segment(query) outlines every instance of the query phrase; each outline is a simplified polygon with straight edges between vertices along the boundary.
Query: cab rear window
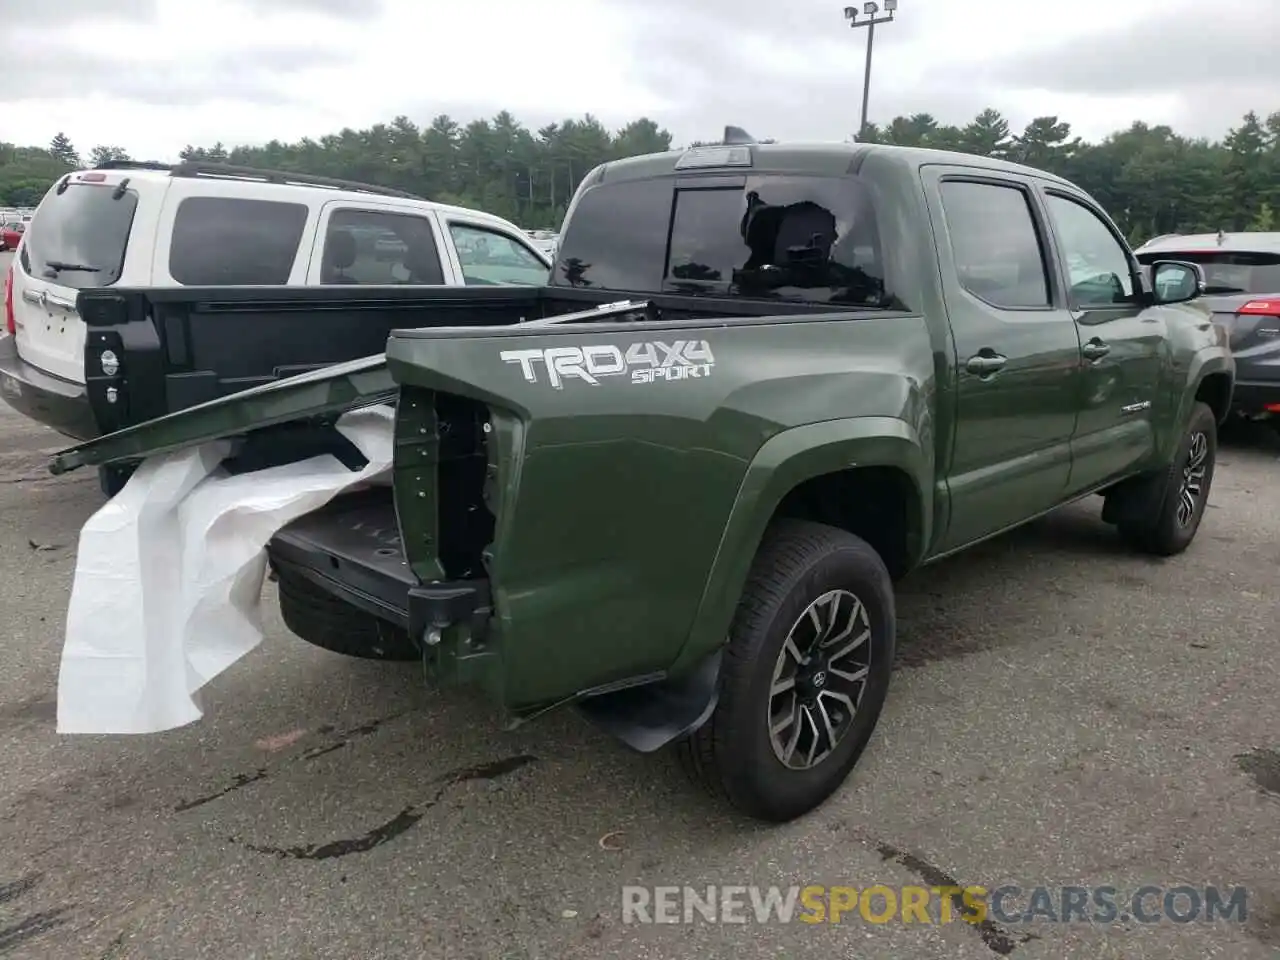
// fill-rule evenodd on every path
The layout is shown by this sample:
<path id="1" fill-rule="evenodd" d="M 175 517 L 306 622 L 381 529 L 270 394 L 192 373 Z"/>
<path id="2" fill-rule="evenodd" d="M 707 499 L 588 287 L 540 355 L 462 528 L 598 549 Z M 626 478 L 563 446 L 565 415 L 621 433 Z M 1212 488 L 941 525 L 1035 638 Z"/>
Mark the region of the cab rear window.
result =
<path id="1" fill-rule="evenodd" d="M 557 256 L 554 284 L 640 292 L 664 292 L 870 306 L 888 306 L 881 245 L 869 189 L 855 178 L 773 175 L 748 176 L 740 186 L 676 187 L 670 178 L 604 184 L 587 190 L 577 202 Z"/>
<path id="2" fill-rule="evenodd" d="M 1227 251 L 1147 252 L 1137 256 L 1145 266 L 1160 260 L 1188 261 L 1200 264 L 1204 269 L 1208 294 L 1274 294 L 1280 292 L 1280 253 Z"/>
<path id="3" fill-rule="evenodd" d="M 176 211 L 169 256 L 169 272 L 174 281 L 185 286 L 247 285 L 284 285 L 288 283 L 308 215 L 308 208 L 305 204 L 223 197 L 190 197 L 181 201 Z"/>
<path id="4" fill-rule="evenodd" d="M 113 184 L 91 184 L 70 182 L 62 192 L 51 190 L 28 225 L 22 253 L 22 265 L 28 274 L 53 281 L 63 286 L 79 289 L 108 286 L 116 282 L 121 274 L 138 199 L 136 192 L 127 189 L 121 192 Z"/>

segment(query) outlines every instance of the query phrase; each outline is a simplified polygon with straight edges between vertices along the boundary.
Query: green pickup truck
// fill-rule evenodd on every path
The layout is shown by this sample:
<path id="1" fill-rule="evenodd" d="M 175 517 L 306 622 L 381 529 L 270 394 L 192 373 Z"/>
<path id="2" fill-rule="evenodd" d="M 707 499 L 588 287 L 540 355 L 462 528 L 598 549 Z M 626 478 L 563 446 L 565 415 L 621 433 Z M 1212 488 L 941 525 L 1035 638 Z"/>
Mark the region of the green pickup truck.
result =
<path id="1" fill-rule="evenodd" d="M 305 640 L 355 656 L 422 659 L 439 682 L 475 684 L 520 720 L 569 703 L 634 748 L 648 752 L 674 742 L 695 777 L 748 816 L 783 822 L 818 806 L 844 782 L 870 739 L 888 690 L 895 640 L 895 578 L 1093 493 L 1105 497 L 1103 515 L 1134 548 L 1167 557 L 1185 550 L 1200 524 L 1213 477 L 1217 430 L 1232 403 L 1234 368 L 1226 337 L 1200 302 L 1201 268 L 1172 260 L 1141 267 L 1106 214 L 1073 184 L 1036 170 L 978 157 L 883 146 L 732 143 L 606 163 L 588 175 L 571 201 L 553 274 L 545 288 L 87 290 L 78 304 L 96 342 L 201 341 L 193 325 L 251 322 L 258 331 L 362 311 L 394 325 L 382 354 L 283 379 L 125 428 L 56 455 L 52 470 L 120 464 L 220 437 L 292 457 L 321 450 L 339 413 L 365 404 L 396 403 L 393 485 L 343 496 L 279 531 L 267 547 L 285 622 Z M 110 389 L 129 390 L 128 354 Z"/>

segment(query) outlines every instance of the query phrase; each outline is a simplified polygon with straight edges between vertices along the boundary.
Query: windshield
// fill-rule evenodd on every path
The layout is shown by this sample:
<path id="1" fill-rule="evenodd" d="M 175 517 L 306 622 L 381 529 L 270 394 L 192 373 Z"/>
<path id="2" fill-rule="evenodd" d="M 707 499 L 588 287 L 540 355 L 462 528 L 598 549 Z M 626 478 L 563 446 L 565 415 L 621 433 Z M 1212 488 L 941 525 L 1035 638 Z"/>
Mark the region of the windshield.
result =
<path id="1" fill-rule="evenodd" d="M 1257 253 L 1230 251 L 1204 251 L 1184 252 L 1164 251 L 1140 253 L 1137 259 L 1146 266 L 1160 260 L 1180 260 L 1200 264 L 1206 272 L 1207 294 L 1272 294 L 1280 292 L 1280 253 Z"/>
<path id="2" fill-rule="evenodd" d="M 28 274 L 76 289 L 107 286 L 119 280 L 137 201 L 137 194 L 129 189 L 119 193 L 116 185 L 71 183 L 61 193 L 51 190 L 28 225 L 21 263 Z"/>

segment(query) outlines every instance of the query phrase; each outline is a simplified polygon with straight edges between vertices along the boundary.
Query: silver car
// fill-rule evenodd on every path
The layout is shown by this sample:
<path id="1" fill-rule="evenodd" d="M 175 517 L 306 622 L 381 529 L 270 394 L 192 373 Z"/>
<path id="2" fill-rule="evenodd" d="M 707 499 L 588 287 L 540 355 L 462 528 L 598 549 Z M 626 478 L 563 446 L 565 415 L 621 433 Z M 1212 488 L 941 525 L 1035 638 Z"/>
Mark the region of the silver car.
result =
<path id="1" fill-rule="evenodd" d="M 1196 262 L 1205 270 L 1207 285 L 1203 302 L 1214 311 L 1214 319 L 1227 328 L 1238 368 L 1232 408 L 1239 414 L 1252 419 L 1268 419 L 1280 429 L 1280 233 L 1247 232 L 1161 236 L 1147 242 L 1135 252 L 1138 260 L 1146 266 L 1158 260 L 1178 260 Z"/>

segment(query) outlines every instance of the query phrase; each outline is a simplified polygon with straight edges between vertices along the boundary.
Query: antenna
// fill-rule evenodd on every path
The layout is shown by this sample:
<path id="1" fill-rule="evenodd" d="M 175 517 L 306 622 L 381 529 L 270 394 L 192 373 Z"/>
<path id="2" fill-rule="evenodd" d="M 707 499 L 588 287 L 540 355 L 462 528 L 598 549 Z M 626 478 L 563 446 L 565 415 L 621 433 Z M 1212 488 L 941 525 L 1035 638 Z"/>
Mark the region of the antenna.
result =
<path id="1" fill-rule="evenodd" d="M 757 142 L 752 136 L 743 129 L 737 126 L 727 125 L 725 128 L 723 143 L 727 145 L 753 144 Z"/>

